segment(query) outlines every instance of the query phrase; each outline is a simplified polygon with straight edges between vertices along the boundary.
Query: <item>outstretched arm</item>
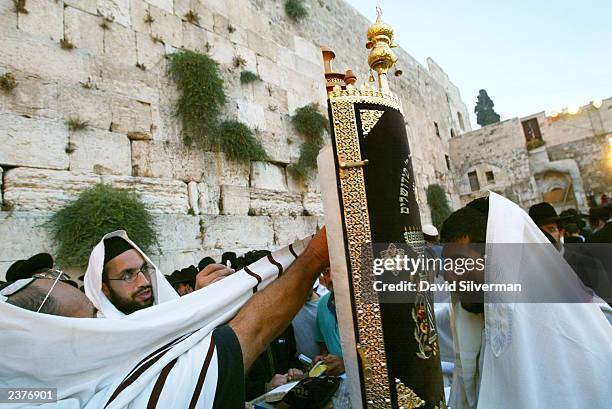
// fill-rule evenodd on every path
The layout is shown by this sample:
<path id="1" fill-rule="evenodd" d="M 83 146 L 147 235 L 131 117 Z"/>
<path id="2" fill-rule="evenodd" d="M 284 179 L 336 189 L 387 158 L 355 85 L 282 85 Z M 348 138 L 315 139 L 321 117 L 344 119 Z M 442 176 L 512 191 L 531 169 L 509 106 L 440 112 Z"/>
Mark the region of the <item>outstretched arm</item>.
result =
<path id="1" fill-rule="evenodd" d="M 305 303 L 315 280 L 323 269 L 329 265 L 329 259 L 325 228 L 317 233 L 303 253 L 295 260 L 283 275 L 265 289 L 252 297 L 229 324 L 234 331 L 241 346 L 245 371 L 249 369 L 254 360 L 262 353 L 268 344 L 282 332 Z"/>

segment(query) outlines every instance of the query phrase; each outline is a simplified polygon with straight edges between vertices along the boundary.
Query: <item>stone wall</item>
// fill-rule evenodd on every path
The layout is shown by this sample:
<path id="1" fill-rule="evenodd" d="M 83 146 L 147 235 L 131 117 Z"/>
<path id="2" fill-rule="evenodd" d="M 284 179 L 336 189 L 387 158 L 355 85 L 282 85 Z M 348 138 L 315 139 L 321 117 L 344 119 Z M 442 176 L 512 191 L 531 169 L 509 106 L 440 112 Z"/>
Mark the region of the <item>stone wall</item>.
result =
<path id="1" fill-rule="evenodd" d="M 285 168 L 298 157 L 301 139 L 291 128 L 289 117 L 296 108 L 312 103 L 326 104 L 319 46 L 329 46 L 337 51 L 336 70 L 352 68 L 363 82 L 369 73 L 364 38 L 370 22 L 342 0 L 306 0 L 310 16 L 300 24 L 290 21 L 284 13 L 284 1 L 244 0 L 26 0 L 27 14 L 15 13 L 12 0 L 0 0 L 0 75 L 11 72 L 18 84 L 11 92 L 0 91 L 0 164 L 1 190 L 0 232 L 11 241 L 0 253 L 0 277 L 14 260 L 54 248 L 43 225 L 51 213 L 73 200 L 79 192 L 99 182 L 136 189 L 156 216 L 160 245 L 154 257 L 165 273 L 230 249 L 239 253 L 254 248 L 274 248 L 314 232 L 322 223 L 322 208 L 316 180 L 304 182 L 294 180 Z M 173 113 L 178 91 L 167 75 L 166 55 L 182 47 L 204 53 L 206 48 L 219 64 L 229 99 L 223 117 L 243 121 L 256 131 L 271 160 L 237 165 L 222 154 L 188 149 L 182 143 L 180 124 Z M 468 113 L 457 89 L 432 59 L 425 68 L 402 49 L 397 49 L 404 76 L 392 79 L 392 87 L 402 98 L 417 177 L 419 202 L 425 222 L 430 218 L 424 191 L 430 183 L 440 183 L 455 200 L 453 181 L 447 175 L 446 157 L 452 130 L 457 135 L 470 130 Z M 240 71 L 232 62 L 238 55 L 247 62 L 244 68 L 258 74 L 263 81 L 241 86 Z M 68 119 L 78 119 L 89 124 L 85 130 L 69 131 Z M 190 10 L 199 14 L 199 22 L 192 24 L 184 17 Z M 61 48 L 61 39 L 69 41 L 75 48 Z M 459 123 L 457 111 L 463 116 L 463 128 Z"/>
<path id="2" fill-rule="evenodd" d="M 463 205 L 490 190 L 503 194 L 526 208 L 544 199 L 544 195 L 549 192 L 549 188 L 567 187 L 567 177 L 551 168 L 568 166 L 567 160 L 573 161 L 579 170 L 585 205 L 589 196 L 597 198 L 603 193 L 612 192 L 612 98 L 603 101 L 600 108 L 590 105 L 583 106 L 577 114 L 571 115 L 566 113 L 554 116 L 546 116 L 543 112 L 522 118 L 515 118 L 487 126 L 452 139 L 450 148 L 454 179 Z M 527 151 L 522 122 L 531 119 L 536 119 L 545 143 L 544 147 L 531 151 Z M 480 189 L 472 190 L 467 173 L 477 171 Z M 551 164 L 550 171 L 540 172 L 543 164 Z M 489 182 L 486 176 L 486 172 L 493 172 L 494 180 Z M 567 206 L 580 206 L 580 197 L 577 202 Z M 575 180 L 572 188 L 577 189 Z"/>

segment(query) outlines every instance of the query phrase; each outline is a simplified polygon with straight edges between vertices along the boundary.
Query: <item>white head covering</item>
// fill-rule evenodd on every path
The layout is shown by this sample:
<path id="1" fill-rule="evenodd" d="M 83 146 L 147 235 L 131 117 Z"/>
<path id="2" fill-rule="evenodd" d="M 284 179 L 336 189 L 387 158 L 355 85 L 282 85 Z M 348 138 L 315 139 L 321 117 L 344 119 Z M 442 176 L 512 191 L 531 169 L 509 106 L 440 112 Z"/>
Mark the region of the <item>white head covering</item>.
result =
<path id="1" fill-rule="evenodd" d="M 158 304 L 180 298 L 179 296 L 155 265 L 137 245 L 130 240 L 125 231 L 119 230 L 105 235 L 92 251 L 84 278 L 84 287 L 86 295 L 98 310 L 98 316 L 108 318 L 121 318 L 126 315 L 117 309 L 106 296 L 102 290 L 102 274 L 104 265 L 105 251 L 104 240 L 113 237 L 121 237 L 136 250 L 140 253 L 147 263 L 154 267 L 156 273 L 151 278 L 152 291 L 154 298 L 154 304 Z"/>
<path id="2" fill-rule="evenodd" d="M 57 388 L 58 402 L 44 407 L 60 409 L 102 409 L 139 362 L 143 363 L 136 379 L 108 405 L 109 409 L 146 407 L 153 388 L 164 368 L 173 365 L 159 399 L 167 407 L 188 407 L 210 346 L 212 331 L 221 324 L 228 322 L 252 295 L 255 287 L 261 290 L 279 276 L 279 265 L 285 270 L 304 249 L 308 239 L 281 249 L 249 266 L 216 283 L 182 297 L 169 300 L 122 317 L 103 319 L 71 318 L 35 313 L 0 301 L 0 388 Z M 197 408 L 211 409 L 214 400 L 218 375 L 218 363 L 215 349 L 199 397 Z M 99 269 L 103 260 L 103 241 L 95 248 L 90 261 L 90 267 Z M 32 407 L 28 404 L 16 403 L 2 406 L 8 408 Z M 148 368 L 143 362 L 154 362 Z M 161 301 L 165 293 L 159 292 Z"/>
<path id="3" fill-rule="evenodd" d="M 436 227 L 431 224 L 426 224 L 422 226 L 422 231 L 425 235 L 434 237 L 439 235 L 438 230 Z"/>
<path id="4" fill-rule="evenodd" d="M 487 303 L 485 298 L 485 316 L 468 313 L 458 303 L 454 303 L 453 326 L 456 357 L 453 385 L 449 404 L 453 409 L 476 408 L 488 409 L 525 408 L 542 408 L 607 407 L 612 401 L 612 385 L 610 379 L 612 364 L 612 329 L 596 303 L 507 303 L 503 304 Z M 491 243 L 550 243 L 525 212 L 512 202 L 494 193 L 490 193 L 486 241 L 487 245 L 486 274 L 504 275 L 504 282 L 526 283 L 533 285 L 544 282 L 562 292 L 578 279 L 574 272 L 552 245 L 540 246 L 538 259 L 507 250 L 508 246 L 490 246 Z M 538 277 L 525 277 L 525 271 L 539 271 Z"/>

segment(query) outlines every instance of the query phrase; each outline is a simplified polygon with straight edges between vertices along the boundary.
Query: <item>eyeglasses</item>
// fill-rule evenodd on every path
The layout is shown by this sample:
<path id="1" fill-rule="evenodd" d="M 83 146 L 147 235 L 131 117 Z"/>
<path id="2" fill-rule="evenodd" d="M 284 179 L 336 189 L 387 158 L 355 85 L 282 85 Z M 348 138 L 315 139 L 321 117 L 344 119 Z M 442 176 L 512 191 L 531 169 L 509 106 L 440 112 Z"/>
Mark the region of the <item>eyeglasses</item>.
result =
<path id="1" fill-rule="evenodd" d="M 118 278 L 108 278 L 109 281 L 123 281 L 127 283 L 131 283 L 135 281 L 139 274 L 142 273 L 145 278 L 149 279 L 153 271 L 153 267 L 148 264 L 144 264 L 139 270 L 126 271 Z"/>
<path id="2" fill-rule="evenodd" d="M 32 278 L 47 279 L 55 279 L 51 287 L 45 296 L 41 304 L 36 312 L 40 312 L 45 304 L 58 281 L 63 280 L 67 281 L 71 278 L 69 276 L 60 270 L 51 269 L 44 272 L 32 274 Z"/>

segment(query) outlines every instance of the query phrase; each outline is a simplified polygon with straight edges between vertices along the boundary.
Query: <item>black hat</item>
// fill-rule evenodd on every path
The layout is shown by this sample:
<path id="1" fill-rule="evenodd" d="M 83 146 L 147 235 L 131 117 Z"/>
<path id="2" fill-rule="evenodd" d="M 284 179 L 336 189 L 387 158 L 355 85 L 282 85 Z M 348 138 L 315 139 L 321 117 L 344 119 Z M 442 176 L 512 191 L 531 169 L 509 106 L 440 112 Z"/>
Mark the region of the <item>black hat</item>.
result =
<path id="1" fill-rule="evenodd" d="M 611 212 L 609 208 L 603 207 L 599 206 L 601 207 L 593 207 L 589 209 L 589 217 L 593 219 L 597 219 L 606 220 L 610 217 Z"/>
<path id="2" fill-rule="evenodd" d="M 117 236 L 114 236 L 104 240 L 105 252 L 104 260 L 104 264 L 125 252 L 134 248 L 131 245 L 121 237 Z"/>
<path id="3" fill-rule="evenodd" d="M 197 274 L 198 274 L 198 270 L 193 265 L 188 267 L 184 268 L 179 271 L 175 270 L 170 277 L 172 284 L 174 285 L 182 283 L 190 283 L 194 281 Z"/>
<path id="4" fill-rule="evenodd" d="M 227 262 L 228 260 L 233 263 L 233 262 L 236 258 L 237 257 L 235 252 L 226 252 L 222 254 L 221 264 L 227 264 Z"/>
<path id="5" fill-rule="evenodd" d="M 200 271 L 204 269 L 207 266 L 215 263 L 215 260 L 213 258 L 209 257 L 203 257 L 198 264 L 198 270 Z"/>
<path id="6" fill-rule="evenodd" d="M 26 260 L 18 260 L 10 266 L 6 273 L 6 281 L 15 281 L 21 279 L 33 277 L 31 276 L 40 270 L 52 268 L 54 264 L 53 257 L 47 253 L 39 253 Z"/>
<path id="7" fill-rule="evenodd" d="M 536 224 L 538 226 L 559 222 L 559 218 L 556 211 L 552 205 L 546 202 L 541 202 L 530 207 L 529 211 L 529 215 Z"/>

